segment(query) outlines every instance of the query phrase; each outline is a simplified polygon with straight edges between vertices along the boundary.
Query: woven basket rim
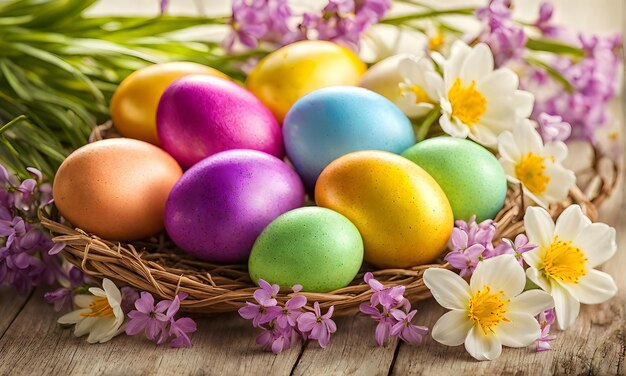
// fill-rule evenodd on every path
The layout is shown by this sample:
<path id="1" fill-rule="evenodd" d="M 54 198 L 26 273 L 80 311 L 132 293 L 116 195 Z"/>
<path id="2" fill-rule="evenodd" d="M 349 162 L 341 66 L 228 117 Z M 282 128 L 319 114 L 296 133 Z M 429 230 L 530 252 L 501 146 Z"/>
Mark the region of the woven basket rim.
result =
<path id="1" fill-rule="evenodd" d="M 102 239 L 61 221 L 56 214 L 51 215 L 41 211 L 40 216 L 41 224 L 53 234 L 53 241 L 66 243 L 62 253 L 66 259 L 92 277 L 99 279 L 108 278 L 122 284 L 131 286 L 165 299 L 171 299 L 179 292 L 186 292 L 189 296 L 181 302 L 181 309 L 188 312 L 213 313 L 234 311 L 253 300 L 253 292 L 257 287 L 249 278 L 246 264 L 220 265 L 200 260 L 179 250 L 163 233 L 148 241 L 122 243 Z M 424 271 L 430 267 L 451 268 L 447 263 L 440 262 L 407 268 L 383 269 L 372 269 L 365 265 L 349 286 L 327 293 L 300 292 L 296 294 L 307 296 L 309 301 L 317 301 L 323 309 L 334 306 L 336 315 L 344 315 L 356 312 L 360 304 L 369 302 L 372 292 L 363 279 L 364 272 L 370 271 L 386 286 L 405 286 L 405 296 L 412 302 L 428 299 L 431 295 L 422 278 Z M 596 148 L 588 180 L 583 187 L 574 186 L 562 203 L 550 207 L 550 215 L 555 218 L 571 204 L 579 204 L 587 216 L 594 222 L 597 218 L 599 205 L 612 194 L 618 184 L 621 173 L 620 165 L 609 158 L 600 156 Z M 513 238 L 524 231 L 523 216 L 529 203 L 522 194 L 519 186 L 509 184 L 505 205 L 495 218 L 497 229 L 494 239 Z M 109 123 L 94 129 L 90 142 L 102 139 L 111 128 Z M 281 290 L 276 299 L 284 302 L 295 294 L 290 290 Z"/>

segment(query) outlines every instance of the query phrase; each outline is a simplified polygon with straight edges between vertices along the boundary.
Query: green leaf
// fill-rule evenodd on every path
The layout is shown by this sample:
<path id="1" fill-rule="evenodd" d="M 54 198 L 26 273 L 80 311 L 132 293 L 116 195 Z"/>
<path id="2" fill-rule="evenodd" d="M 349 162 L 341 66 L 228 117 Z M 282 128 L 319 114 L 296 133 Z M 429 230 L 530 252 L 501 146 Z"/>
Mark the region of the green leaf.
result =
<path id="1" fill-rule="evenodd" d="M 556 40 L 541 38 L 533 39 L 535 38 L 529 38 L 526 44 L 526 47 L 531 50 L 538 51 L 551 52 L 556 54 L 565 55 L 570 55 L 576 57 L 581 57 L 585 55 L 585 52 L 579 48 Z"/>
<path id="2" fill-rule="evenodd" d="M 528 57 L 524 59 L 530 64 L 543 69 L 547 72 L 549 76 L 562 85 L 566 91 L 570 93 L 573 92 L 574 88 L 570 82 L 557 70 L 548 64 L 536 58 Z"/>
<path id="3" fill-rule="evenodd" d="M 415 13 L 389 18 L 384 18 L 380 23 L 386 24 L 397 25 L 401 25 L 415 20 L 429 18 L 435 18 L 440 16 L 451 15 L 471 15 L 475 12 L 475 8 L 455 8 L 453 9 L 431 10 L 424 12 Z"/>

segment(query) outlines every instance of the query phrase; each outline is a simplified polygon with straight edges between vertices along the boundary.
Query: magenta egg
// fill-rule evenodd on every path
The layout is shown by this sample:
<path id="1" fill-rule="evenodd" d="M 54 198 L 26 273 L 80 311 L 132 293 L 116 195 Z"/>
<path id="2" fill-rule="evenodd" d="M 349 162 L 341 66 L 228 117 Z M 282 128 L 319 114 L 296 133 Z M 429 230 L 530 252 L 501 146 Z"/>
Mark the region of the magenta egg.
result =
<path id="1" fill-rule="evenodd" d="M 167 88 L 160 99 L 157 112 L 157 132 L 162 147 L 180 163 L 183 168 L 188 168 L 204 158 L 219 152 L 232 149 L 249 149 L 262 151 L 280 158 L 284 155 L 281 129 L 279 124 L 268 108 L 250 92 L 232 81 L 212 76 L 189 75 L 176 81 Z"/>
<path id="2" fill-rule="evenodd" d="M 219 263 L 233 263 L 246 261 L 257 237 L 268 224 L 283 213 L 303 205 L 305 193 L 303 184 L 298 176 L 291 168 L 278 158 L 262 152 L 250 150 L 230 150 L 205 158 L 186 171 L 173 188 L 167 200 L 165 212 L 165 225 L 168 235 L 179 247 L 198 258 Z"/>

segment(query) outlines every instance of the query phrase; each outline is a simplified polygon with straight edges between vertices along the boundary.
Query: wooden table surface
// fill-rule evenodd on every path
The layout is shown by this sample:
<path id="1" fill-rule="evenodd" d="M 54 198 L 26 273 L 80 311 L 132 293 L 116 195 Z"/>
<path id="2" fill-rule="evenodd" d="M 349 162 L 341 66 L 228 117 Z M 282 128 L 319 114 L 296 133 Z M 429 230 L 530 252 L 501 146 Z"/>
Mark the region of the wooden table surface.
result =
<path id="1" fill-rule="evenodd" d="M 368 375 L 405 375 L 422 374 L 431 375 L 562 374 L 626 374 L 625 354 L 626 350 L 626 272 L 626 205 L 622 186 L 618 192 L 604 207 L 601 219 L 617 228 L 619 249 L 617 255 L 603 268 L 615 278 L 620 289 L 617 296 L 604 304 L 583 307 L 576 324 L 565 332 L 558 332 L 551 351 L 536 353 L 532 347 L 520 349 L 505 349 L 499 359 L 489 362 L 477 362 L 466 353 L 463 347 L 448 347 L 438 344 L 429 335 L 421 346 L 413 347 L 395 340 L 382 347 L 376 347 L 373 336 L 375 323 L 362 315 L 335 319 L 339 330 L 333 335 L 330 347 L 323 351 L 314 343 L 303 344 L 278 355 L 261 351 L 255 343 L 256 330 L 234 313 L 197 319 L 198 331 L 192 335 L 193 349 L 171 349 L 167 347 L 157 347 L 143 338 L 121 335 L 104 344 L 90 345 L 82 338 L 75 338 L 71 330 L 64 330 L 55 322 L 59 316 L 42 298 L 45 289 L 39 288 L 24 298 L 7 289 L 0 289 L 0 375 L 127 375 L 131 374 L 184 375 L 341 375 L 345 374 Z M 418 304 L 417 323 L 431 327 L 443 311 L 433 300 Z"/>

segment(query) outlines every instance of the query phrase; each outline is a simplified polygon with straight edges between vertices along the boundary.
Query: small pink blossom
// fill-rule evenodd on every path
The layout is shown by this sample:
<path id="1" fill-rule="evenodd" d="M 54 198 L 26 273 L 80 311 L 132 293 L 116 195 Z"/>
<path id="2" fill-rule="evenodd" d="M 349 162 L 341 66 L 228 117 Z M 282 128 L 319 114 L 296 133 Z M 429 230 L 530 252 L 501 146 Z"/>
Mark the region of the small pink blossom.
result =
<path id="1" fill-rule="evenodd" d="M 308 333 L 308 338 L 316 340 L 322 348 L 326 348 L 330 341 L 330 335 L 337 330 L 336 324 L 331 318 L 334 311 L 334 306 L 331 306 L 328 310 L 326 314 L 322 315 L 320 310 L 319 303 L 315 301 L 314 306 L 314 312 L 307 312 L 300 315 L 297 320 L 299 330 L 304 333 Z"/>
<path id="2" fill-rule="evenodd" d="M 391 329 L 391 335 L 398 336 L 407 343 L 413 345 L 421 344 L 423 338 L 428 332 L 428 328 L 424 326 L 416 326 L 411 322 L 418 310 L 414 310 L 408 313 L 401 310 L 395 309 L 391 311 L 391 315 L 398 321 Z"/>
<path id="3" fill-rule="evenodd" d="M 479 244 L 474 244 L 463 251 L 459 250 L 453 251 L 447 254 L 444 258 L 452 267 L 459 270 L 459 274 L 463 277 L 471 275 L 477 266 L 478 262 L 482 260 L 482 256 L 485 250 L 483 246 Z"/>
<path id="4" fill-rule="evenodd" d="M 307 301 L 307 297 L 300 295 L 296 295 L 287 301 L 285 305 L 280 313 L 276 318 L 276 322 L 278 327 L 282 329 L 286 329 L 297 325 L 297 319 L 302 313 L 301 308 L 306 305 Z"/>
<path id="5" fill-rule="evenodd" d="M 549 342 L 553 341 L 557 337 L 554 335 L 550 335 L 550 329 L 551 325 L 555 322 L 556 317 L 554 308 L 552 308 L 547 310 L 540 313 L 536 318 L 540 325 L 541 331 L 541 335 L 537 342 L 536 351 L 540 352 L 541 351 L 552 350 Z"/>

